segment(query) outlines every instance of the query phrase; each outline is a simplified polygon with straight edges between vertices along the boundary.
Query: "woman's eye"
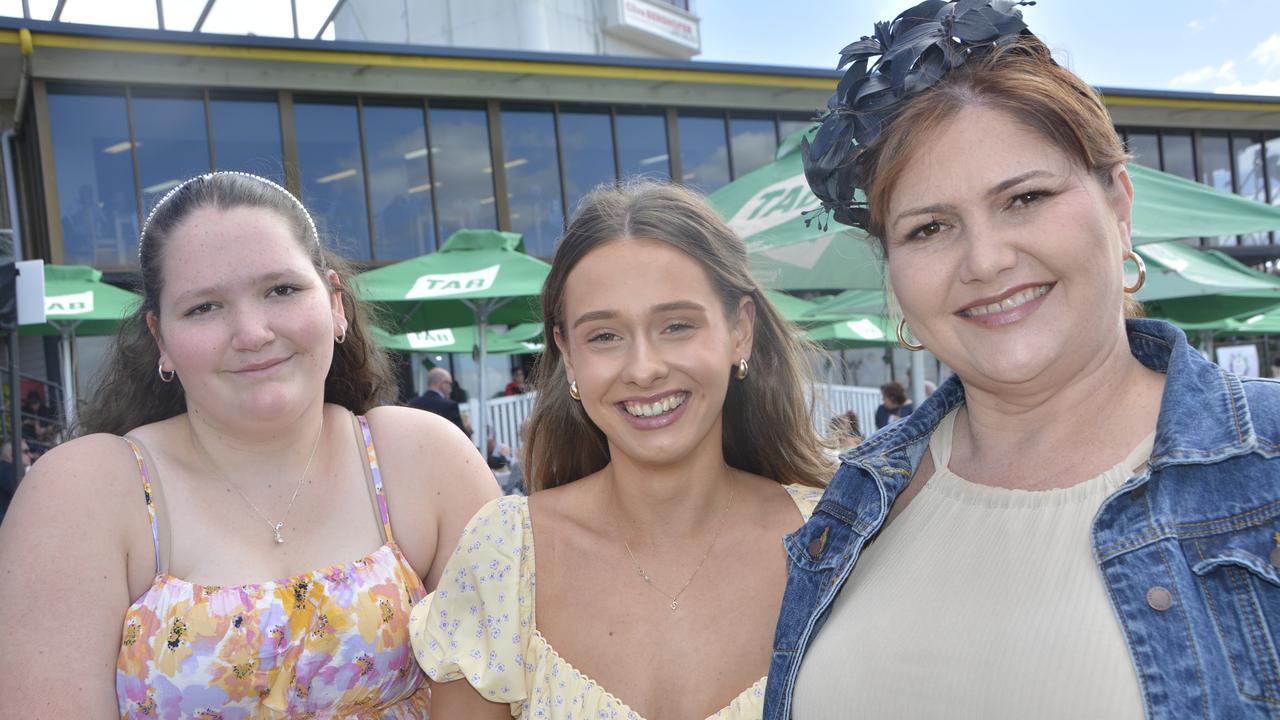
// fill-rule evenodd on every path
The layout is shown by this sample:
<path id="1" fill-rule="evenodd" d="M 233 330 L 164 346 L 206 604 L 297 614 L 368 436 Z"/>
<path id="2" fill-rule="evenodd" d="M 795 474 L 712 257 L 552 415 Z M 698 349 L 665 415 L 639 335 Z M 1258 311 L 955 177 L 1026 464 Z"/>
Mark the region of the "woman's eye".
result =
<path id="1" fill-rule="evenodd" d="M 189 317 L 204 314 L 211 311 L 215 307 L 213 303 L 202 303 L 191 308 L 183 315 Z"/>
<path id="2" fill-rule="evenodd" d="M 694 326 L 691 323 L 680 321 L 669 323 L 664 329 L 664 331 L 670 333 L 693 329 Z"/>
<path id="3" fill-rule="evenodd" d="M 919 239 L 932 237 L 937 235 L 942 231 L 944 226 L 939 221 L 932 221 L 915 229 L 908 234 L 908 239 Z"/>
<path id="4" fill-rule="evenodd" d="M 285 297 L 294 294 L 300 289 L 295 286 L 289 285 L 281 285 L 272 288 L 270 292 L 271 295 L 279 297 Z"/>
<path id="5" fill-rule="evenodd" d="M 606 331 L 602 331 L 589 335 L 587 339 L 587 343 L 603 343 L 612 342 L 620 337 L 614 333 Z"/>
<path id="6" fill-rule="evenodd" d="M 1049 193 L 1038 190 L 1034 190 L 1017 194 L 1011 198 L 1009 205 L 1014 208 L 1026 207 L 1046 197 Z"/>

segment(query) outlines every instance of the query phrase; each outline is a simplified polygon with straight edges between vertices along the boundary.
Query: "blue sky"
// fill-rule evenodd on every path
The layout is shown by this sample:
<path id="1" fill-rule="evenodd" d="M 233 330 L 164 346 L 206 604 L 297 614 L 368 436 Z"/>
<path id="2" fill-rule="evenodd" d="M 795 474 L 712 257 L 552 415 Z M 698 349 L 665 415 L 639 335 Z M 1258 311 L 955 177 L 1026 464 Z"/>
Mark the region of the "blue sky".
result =
<path id="1" fill-rule="evenodd" d="M 1058 60 L 1095 86 L 1280 96 L 1280 0 L 1040 0 L 1036 6 L 1022 8 L 1028 26 L 1052 48 Z M 700 17 L 703 51 L 698 60 L 834 68 L 841 47 L 870 32 L 876 20 L 888 20 L 914 3 L 908 0 L 696 0 L 692 9 Z"/>

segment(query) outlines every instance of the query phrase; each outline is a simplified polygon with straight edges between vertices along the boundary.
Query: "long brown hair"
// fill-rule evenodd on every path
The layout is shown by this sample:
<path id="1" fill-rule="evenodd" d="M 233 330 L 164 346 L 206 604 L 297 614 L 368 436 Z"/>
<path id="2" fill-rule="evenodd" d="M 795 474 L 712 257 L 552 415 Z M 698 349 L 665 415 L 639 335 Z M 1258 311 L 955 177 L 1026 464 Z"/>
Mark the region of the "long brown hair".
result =
<path id="1" fill-rule="evenodd" d="M 124 434 L 137 427 L 186 413 L 186 400 L 180 381 L 162 383 L 157 374 L 159 351 L 147 325 L 147 314 L 160 315 L 159 299 L 164 282 L 162 263 L 165 248 L 174 229 L 197 209 L 208 206 L 223 210 L 240 207 L 271 209 L 288 222 L 293 235 L 326 285 L 326 270 L 334 270 L 339 279 L 333 290 L 339 293 L 348 319 L 345 342 L 335 345 L 332 363 L 325 381 L 324 399 L 359 414 L 394 399 L 397 387 L 387 354 L 368 335 L 370 311 L 350 290 L 351 267 L 341 258 L 319 246 L 306 210 L 285 190 L 256 177 L 235 173 L 215 173 L 190 180 L 157 204 L 140 237 L 141 303 L 118 330 L 90 402 L 80 416 L 79 432 Z"/>
<path id="2" fill-rule="evenodd" d="M 524 429 L 524 461 L 531 491 L 563 485 L 598 471 L 610 461 L 607 438 L 570 395 L 561 353 L 552 339 L 557 328 L 564 334 L 564 295 L 567 278 L 578 262 L 595 247 L 622 238 L 641 238 L 667 243 L 694 259 L 705 270 L 728 318 L 733 316 L 745 296 L 755 303 L 754 341 L 748 382 L 731 382 L 723 407 L 722 444 L 725 461 L 732 467 L 788 484 L 823 485 L 831 469 L 811 420 L 812 383 L 804 352 L 809 346 L 798 338 L 795 328 L 778 313 L 749 272 L 745 246 L 698 194 L 678 186 L 643 180 L 621 186 L 600 186 L 583 199 L 557 250 L 541 296 L 546 347 L 535 369 L 536 403 Z"/>

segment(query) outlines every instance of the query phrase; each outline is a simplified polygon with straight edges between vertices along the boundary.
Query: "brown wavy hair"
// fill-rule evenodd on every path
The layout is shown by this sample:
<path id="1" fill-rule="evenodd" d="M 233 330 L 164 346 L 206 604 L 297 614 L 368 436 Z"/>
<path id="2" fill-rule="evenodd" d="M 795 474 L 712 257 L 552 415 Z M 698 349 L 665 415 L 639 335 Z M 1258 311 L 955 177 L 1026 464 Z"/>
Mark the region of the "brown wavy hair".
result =
<path id="1" fill-rule="evenodd" d="M 606 436 L 570 396 L 562 355 L 552 339 L 557 328 L 566 333 L 564 313 L 565 283 L 581 258 L 603 244 L 623 238 L 640 238 L 667 243 L 694 259 L 705 270 L 728 318 L 733 316 L 745 296 L 755 303 L 754 338 L 749 380 L 730 383 L 723 410 L 722 444 L 725 461 L 732 467 L 786 483 L 822 487 L 832 470 L 811 420 L 812 380 L 804 352 L 812 346 L 800 339 L 794 326 L 780 316 L 749 271 L 745 246 L 699 194 L 675 185 L 643 180 L 619 186 L 601 186 L 589 193 L 581 202 L 558 247 L 541 298 L 547 344 L 534 370 L 535 404 L 524 430 L 524 462 L 531 491 L 564 485 L 602 469 L 610 460 Z"/>
<path id="2" fill-rule="evenodd" d="M 355 296 L 350 287 L 352 271 L 347 261 L 317 244 L 307 212 L 284 190 L 246 175 L 216 173 L 191 180 L 157 205 L 140 240 L 140 306 L 120 325 L 91 399 L 80 418 L 79 434 L 103 432 L 121 435 L 143 425 L 186 413 L 186 400 L 180 381 L 163 383 L 156 372 L 160 353 L 145 321 L 150 313 L 160 316 L 159 298 L 165 281 L 161 270 L 164 251 L 173 230 L 200 207 L 212 207 L 223 210 L 241 207 L 262 208 L 274 211 L 289 223 L 293 236 L 308 255 L 316 271 L 327 284 L 326 270 L 334 270 L 339 281 L 332 289 L 340 295 L 349 322 L 344 343 L 334 345 L 333 360 L 324 384 L 324 399 L 360 414 L 375 406 L 394 401 L 398 387 L 386 352 L 369 337 L 371 310 Z"/>

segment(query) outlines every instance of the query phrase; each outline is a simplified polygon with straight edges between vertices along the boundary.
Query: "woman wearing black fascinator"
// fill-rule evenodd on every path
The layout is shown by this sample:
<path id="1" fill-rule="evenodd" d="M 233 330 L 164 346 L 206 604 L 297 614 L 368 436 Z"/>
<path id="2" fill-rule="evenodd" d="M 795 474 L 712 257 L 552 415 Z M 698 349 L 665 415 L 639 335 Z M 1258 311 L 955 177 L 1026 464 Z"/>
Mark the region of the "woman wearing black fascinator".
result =
<path id="1" fill-rule="evenodd" d="M 765 702 L 766 720 L 851 717 L 974 718 L 1274 718 L 1280 699 L 1280 385 L 1236 377 L 1202 358 L 1172 324 L 1142 318 L 1132 296 L 1146 276 L 1130 242 L 1133 190 L 1125 165 L 1128 157 L 1096 92 L 1054 59 L 1023 21 L 1020 1 L 935 0 L 911 8 L 842 51 L 841 66 L 850 65 L 806 154 L 806 174 L 813 190 L 837 221 L 864 229 L 881 244 L 890 286 L 902 311 L 898 340 L 911 351 L 927 347 L 956 374 L 912 414 L 850 451 L 808 523 L 786 539 L 790 565 Z M 1137 281 L 1126 283 L 1125 262 L 1136 264 Z"/>

